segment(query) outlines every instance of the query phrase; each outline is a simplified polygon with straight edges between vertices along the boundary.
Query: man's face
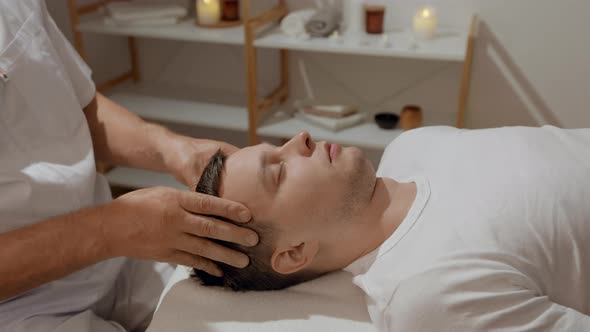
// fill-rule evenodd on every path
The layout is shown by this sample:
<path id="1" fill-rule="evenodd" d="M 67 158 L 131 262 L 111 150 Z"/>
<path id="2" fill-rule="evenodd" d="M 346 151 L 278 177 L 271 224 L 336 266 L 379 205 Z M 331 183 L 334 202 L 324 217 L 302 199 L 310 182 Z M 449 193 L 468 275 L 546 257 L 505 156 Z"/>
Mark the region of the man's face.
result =
<path id="1" fill-rule="evenodd" d="M 371 197 L 375 183 L 375 172 L 371 164 L 356 147 L 343 148 L 324 142 L 315 142 L 304 132 L 296 136 L 281 147 L 265 144 L 245 148 L 229 156 L 226 161 L 220 191 L 221 197 L 240 202 L 250 208 L 257 223 L 272 223 L 272 228 L 280 233 L 276 241 L 305 241 L 313 237 L 327 241 L 331 237 L 337 241 L 338 227 L 358 214 L 367 205 Z"/>

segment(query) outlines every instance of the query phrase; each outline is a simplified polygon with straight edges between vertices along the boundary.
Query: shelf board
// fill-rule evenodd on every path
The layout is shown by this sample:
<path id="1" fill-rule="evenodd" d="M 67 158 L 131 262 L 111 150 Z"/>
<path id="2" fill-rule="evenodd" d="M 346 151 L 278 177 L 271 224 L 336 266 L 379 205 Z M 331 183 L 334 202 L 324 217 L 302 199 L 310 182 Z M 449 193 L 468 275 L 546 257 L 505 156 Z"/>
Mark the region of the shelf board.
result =
<path id="1" fill-rule="evenodd" d="M 109 98 L 143 118 L 163 122 L 181 124 L 231 130 L 243 131 L 247 131 L 248 127 L 248 114 L 245 107 L 241 107 L 217 104 L 204 103 L 193 101 L 159 97 L 144 95 L 132 92 L 126 92 L 123 90 L 109 94 Z"/>
<path id="2" fill-rule="evenodd" d="M 367 122 L 345 129 L 336 132 L 316 126 L 296 117 L 290 117 L 280 116 L 265 121 L 260 125 L 257 132 L 259 136 L 279 138 L 290 138 L 303 131 L 309 132 L 312 138 L 317 141 L 324 141 L 366 148 L 382 150 L 386 148 L 389 143 L 403 133 L 403 130 L 397 129 L 388 130 L 379 128 L 374 122 Z M 442 125 L 452 125 L 454 120 L 454 114 L 441 114 L 432 119 L 433 124 Z M 428 121 L 425 125 L 431 125 Z"/>
<path id="3" fill-rule="evenodd" d="M 255 40 L 254 45 L 261 48 L 298 50 L 316 52 L 407 58 L 460 62 L 464 61 L 467 36 L 467 31 L 443 31 L 433 40 L 414 43 L 413 34 L 409 31 L 396 31 L 387 33 L 390 45 L 386 47 L 378 45 L 381 37 L 362 34 L 354 38 L 344 35 L 339 42 L 324 38 L 312 38 L 308 40 L 301 40 L 284 35 L 279 28 L 275 27 L 262 34 Z M 102 34 L 151 38 L 223 44 L 244 45 L 244 31 L 242 26 L 215 29 L 198 27 L 194 23 L 192 19 L 186 19 L 175 25 L 163 26 L 118 26 L 106 22 L 104 13 L 83 16 L 78 27 L 78 31 Z"/>
<path id="4" fill-rule="evenodd" d="M 393 57 L 462 62 L 464 62 L 467 37 L 467 31 L 441 31 L 438 36 L 432 40 L 414 42 L 413 34 L 409 31 L 397 31 L 387 33 L 389 46 L 379 45 L 383 36 L 378 36 L 362 34 L 355 37 L 343 35 L 340 41 L 335 41 L 328 38 L 314 38 L 303 40 L 287 36 L 277 27 L 260 36 L 255 40 L 254 45 L 261 48 L 298 50 L 316 52 Z"/>
<path id="5" fill-rule="evenodd" d="M 176 180 L 172 175 L 137 169 L 121 167 L 116 167 L 107 173 L 106 175 L 108 182 L 112 185 L 134 189 L 138 189 L 150 187 L 161 186 L 171 187 L 181 189 L 187 189 L 187 187 L 176 181 Z"/>
<path id="6" fill-rule="evenodd" d="M 242 26 L 214 29 L 197 27 L 192 19 L 186 19 L 175 25 L 161 26 L 118 26 L 105 22 L 105 15 L 99 14 L 95 15 L 87 15 L 82 17 L 78 29 L 80 31 L 101 34 L 142 37 L 164 39 L 225 44 L 244 45 L 244 30 Z"/>

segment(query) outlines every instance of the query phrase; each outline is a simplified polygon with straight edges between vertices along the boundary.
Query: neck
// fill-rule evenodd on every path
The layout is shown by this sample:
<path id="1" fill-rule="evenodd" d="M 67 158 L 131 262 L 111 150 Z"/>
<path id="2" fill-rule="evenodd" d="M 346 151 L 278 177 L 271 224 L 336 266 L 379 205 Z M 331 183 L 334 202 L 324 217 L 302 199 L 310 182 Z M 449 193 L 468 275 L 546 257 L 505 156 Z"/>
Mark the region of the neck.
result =
<path id="1" fill-rule="evenodd" d="M 415 199 L 417 191 L 415 183 L 401 183 L 389 178 L 377 178 L 371 200 L 357 222 L 354 223 L 351 235 L 356 233 L 355 240 L 358 244 L 351 253 L 349 263 L 369 253 L 377 248 L 395 232 L 406 216 L 412 205 Z"/>

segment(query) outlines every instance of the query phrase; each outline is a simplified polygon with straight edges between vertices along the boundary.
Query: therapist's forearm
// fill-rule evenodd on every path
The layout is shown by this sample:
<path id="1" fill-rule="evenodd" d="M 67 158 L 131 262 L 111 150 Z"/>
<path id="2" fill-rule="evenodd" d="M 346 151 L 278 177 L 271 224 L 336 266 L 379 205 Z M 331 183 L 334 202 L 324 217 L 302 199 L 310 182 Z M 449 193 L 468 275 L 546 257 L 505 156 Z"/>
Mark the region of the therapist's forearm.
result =
<path id="1" fill-rule="evenodd" d="M 183 143 L 182 137 L 161 126 L 144 121 L 138 116 L 98 93 L 96 97 L 84 110 L 92 137 L 95 156 L 99 160 L 110 164 L 140 168 L 162 172 L 169 172 L 174 166 L 172 157 L 176 150 L 180 150 Z"/>
<path id="2" fill-rule="evenodd" d="M 7 299 L 51 281 L 62 278 L 76 271 L 113 256 L 102 234 L 101 219 L 103 206 L 80 211 L 9 232 L 0 234 L 0 301 Z"/>

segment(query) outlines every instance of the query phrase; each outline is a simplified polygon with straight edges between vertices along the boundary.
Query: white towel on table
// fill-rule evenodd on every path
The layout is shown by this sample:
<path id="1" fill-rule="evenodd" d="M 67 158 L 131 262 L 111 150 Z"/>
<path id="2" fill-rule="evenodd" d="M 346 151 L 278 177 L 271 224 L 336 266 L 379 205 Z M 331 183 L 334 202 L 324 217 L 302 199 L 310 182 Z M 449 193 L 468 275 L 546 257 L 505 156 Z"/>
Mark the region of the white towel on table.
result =
<path id="1" fill-rule="evenodd" d="M 186 332 L 205 331 L 228 332 L 262 332 L 337 331 L 341 332 L 376 331 L 369 318 L 362 291 L 352 284 L 352 276 L 348 272 L 338 271 L 317 279 L 285 290 L 265 292 L 246 292 L 238 293 L 216 287 L 201 286 L 198 281 L 181 277 L 173 277 L 172 284 L 155 314 L 148 332 Z M 184 266 L 177 269 L 186 269 Z"/>
<path id="2" fill-rule="evenodd" d="M 282 20 L 280 24 L 281 31 L 288 36 L 293 37 L 300 37 L 306 34 L 305 26 L 309 19 L 318 11 L 315 9 L 304 9 L 296 11 L 290 13 L 284 18 Z"/>
<path id="3" fill-rule="evenodd" d="M 306 32 L 313 37 L 327 37 L 331 35 L 335 30 L 337 30 L 340 24 L 340 16 L 339 12 L 332 8 L 328 8 L 319 11 L 309 19 L 305 25 Z"/>

